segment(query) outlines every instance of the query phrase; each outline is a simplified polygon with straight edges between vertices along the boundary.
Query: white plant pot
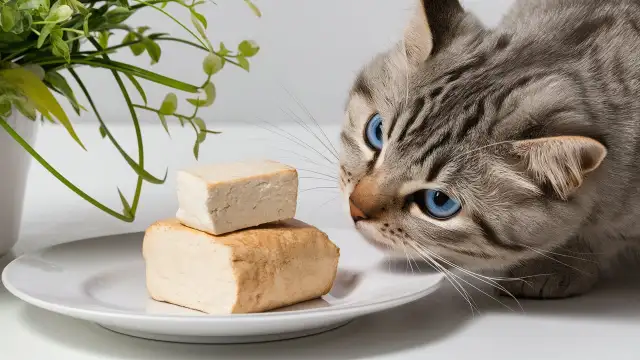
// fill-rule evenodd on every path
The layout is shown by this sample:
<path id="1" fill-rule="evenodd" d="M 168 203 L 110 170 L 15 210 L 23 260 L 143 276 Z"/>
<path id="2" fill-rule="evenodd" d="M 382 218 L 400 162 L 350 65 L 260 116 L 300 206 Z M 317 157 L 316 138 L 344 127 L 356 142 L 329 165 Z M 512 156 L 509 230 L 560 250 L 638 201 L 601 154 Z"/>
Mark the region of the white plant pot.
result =
<path id="1" fill-rule="evenodd" d="M 31 162 L 31 157 L 4 129 L 0 128 L 0 257 L 10 252 L 18 240 L 23 208 L 23 204 L 27 178 Z M 13 115 L 7 119 L 9 124 L 30 144 L 35 143 L 38 123 L 30 120 L 21 115 L 18 111 L 13 111 Z"/>

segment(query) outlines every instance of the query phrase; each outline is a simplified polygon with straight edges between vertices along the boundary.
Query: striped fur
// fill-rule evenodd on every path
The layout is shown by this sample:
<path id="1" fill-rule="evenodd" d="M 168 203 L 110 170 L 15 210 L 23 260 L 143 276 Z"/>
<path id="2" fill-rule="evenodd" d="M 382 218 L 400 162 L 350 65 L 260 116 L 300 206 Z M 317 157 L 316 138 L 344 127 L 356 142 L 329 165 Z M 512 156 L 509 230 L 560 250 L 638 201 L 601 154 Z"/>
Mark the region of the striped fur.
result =
<path id="1" fill-rule="evenodd" d="M 497 29 L 486 29 L 455 0 L 426 0 L 420 3 L 407 29 L 404 41 L 370 61 L 358 76 L 351 91 L 342 137 L 342 187 L 347 199 L 362 178 L 375 179 L 377 191 L 362 195 L 385 203 L 385 211 L 355 226 L 371 241 L 388 245 L 402 255 L 406 249 L 423 248 L 457 265 L 478 269 L 505 269 L 520 277 L 555 272 L 556 276 L 535 280 L 533 288 L 512 285 L 508 288 L 519 296 L 553 298 L 577 295 L 590 289 L 613 257 L 625 249 L 640 245 L 640 227 L 636 220 L 640 213 L 640 174 L 637 170 L 640 144 L 640 0 L 520 0 Z M 409 200 L 412 191 L 437 188 L 462 201 L 463 213 L 447 222 L 434 220 L 416 210 Z M 367 120 L 377 112 L 384 118 L 385 148 L 378 154 L 367 147 L 363 135 Z M 585 262 L 563 252 L 566 248 L 583 255 Z"/>

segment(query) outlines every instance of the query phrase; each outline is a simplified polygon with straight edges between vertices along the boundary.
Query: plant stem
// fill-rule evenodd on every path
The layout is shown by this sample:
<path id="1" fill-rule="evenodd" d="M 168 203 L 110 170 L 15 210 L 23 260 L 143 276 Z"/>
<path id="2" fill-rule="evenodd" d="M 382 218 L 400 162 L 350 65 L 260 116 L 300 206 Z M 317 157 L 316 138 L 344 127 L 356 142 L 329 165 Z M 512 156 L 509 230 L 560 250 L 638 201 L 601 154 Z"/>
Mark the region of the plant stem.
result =
<path id="1" fill-rule="evenodd" d="M 39 163 L 56 178 L 68 188 L 85 200 L 99 209 L 112 216 L 120 220 L 127 222 L 132 222 L 135 217 L 128 217 L 113 210 L 99 202 L 74 185 L 56 170 L 7 123 L 5 119 L 0 119 L 0 126 L 28 153 Z"/>
<path id="2" fill-rule="evenodd" d="M 155 10 L 159 11 L 164 14 L 171 19 L 191 35 L 198 40 L 199 43 L 205 48 L 210 51 L 214 50 L 209 47 L 208 47 L 206 43 L 202 41 L 202 39 L 190 29 L 177 19 L 163 9 L 156 6 L 155 5 L 143 0 L 134 0 L 134 1 L 139 3 L 144 4 L 155 9 Z"/>
<path id="3" fill-rule="evenodd" d="M 148 111 L 153 112 L 157 114 L 160 114 L 160 111 L 157 109 L 152 108 L 147 106 L 137 104 L 133 104 L 133 107 L 136 108 Z M 177 114 L 172 114 L 172 116 L 179 117 L 186 119 L 192 119 L 193 117 L 186 116 L 186 115 L 179 114 L 175 113 Z"/>
<path id="4" fill-rule="evenodd" d="M 229 56 L 222 56 L 219 52 L 213 51 L 205 47 L 203 47 L 197 44 L 190 41 L 172 37 L 163 36 L 158 38 L 155 40 L 161 41 L 159 40 L 171 41 L 186 44 L 200 49 L 206 51 L 211 52 L 220 57 L 223 58 L 228 62 L 237 66 L 241 65 L 237 62 L 229 59 Z"/>
<path id="5" fill-rule="evenodd" d="M 99 122 L 104 129 L 107 136 L 117 150 L 133 170 L 146 181 L 155 184 L 163 184 L 166 179 L 166 173 L 164 179 L 158 179 L 149 173 L 139 164 L 134 161 L 123 149 L 109 130 L 98 110 L 89 92 L 84 83 L 76 72 L 71 67 L 68 70 L 78 84 L 82 92 L 83 92 Z"/>
<path id="6" fill-rule="evenodd" d="M 139 157 L 138 162 L 141 167 L 144 168 L 144 146 L 142 138 L 142 134 L 138 118 L 130 96 L 120 76 L 116 70 L 111 70 L 112 74 L 116 80 L 129 109 L 129 110 L 134 126 L 138 148 L 138 153 Z M 139 177 L 136 187 L 136 193 L 137 195 L 131 205 L 131 209 L 132 215 L 136 213 L 139 201 L 143 179 Z M 92 36 L 89 40 L 98 51 L 101 47 Z M 106 61 L 111 61 L 108 55 L 104 54 L 102 56 Z"/>

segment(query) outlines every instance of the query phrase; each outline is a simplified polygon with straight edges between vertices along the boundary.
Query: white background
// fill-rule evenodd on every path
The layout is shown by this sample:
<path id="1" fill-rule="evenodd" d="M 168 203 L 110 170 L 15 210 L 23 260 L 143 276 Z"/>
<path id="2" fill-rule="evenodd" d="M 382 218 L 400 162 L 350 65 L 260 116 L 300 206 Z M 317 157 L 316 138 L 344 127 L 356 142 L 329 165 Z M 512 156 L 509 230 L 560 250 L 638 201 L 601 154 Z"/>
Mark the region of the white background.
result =
<path id="1" fill-rule="evenodd" d="M 243 39 L 254 39 L 262 46 L 261 52 L 254 60 L 250 74 L 230 66 L 215 77 L 218 90 L 218 100 L 213 107 L 201 113 L 208 123 L 266 120 L 272 122 L 286 121 L 289 117 L 281 110 L 293 108 L 295 103 L 286 91 L 291 92 L 303 102 L 320 122 L 337 124 L 341 121 L 345 96 L 355 75 L 363 64 L 378 52 L 388 47 L 399 39 L 414 5 L 414 0 L 255 0 L 263 12 L 263 17 L 258 20 L 241 0 L 218 0 L 216 5 L 206 5 L 204 13 L 209 19 L 208 33 L 214 44 L 223 41 L 233 48 Z M 203 54 L 180 45 L 164 42 L 161 62 L 153 67 L 154 71 L 195 84 L 202 82 L 201 61 Z M 107 71 L 84 68 L 82 72 L 94 94 L 107 121 L 127 123 L 130 119 L 116 85 Z M 463 4 L 490 26 L 496 24 L 514 0 L 462 0 Z M 130 19 L 131 24 L 152 26 L 152 31 L 169 33 L 185 38 L 187 33 L 161 14 L 149 9 Z M 134 58 L 127 48 L 114 57 L 144 67 L 149 65 L 148 56 Z M 158 107 L 166 91 L 151 84 L 147 87 L 152 105 Z M 180 19 L 190 24 L 188 15 L 180 7 L 167 7 Z M 153 114 L 140 113 L 144 122 L 158 122 Z M 86 114 L 74 121 L 94 121 L 93 117 Z M 112 41 L 117 42 L 122 38 L 115 35 Z"/>

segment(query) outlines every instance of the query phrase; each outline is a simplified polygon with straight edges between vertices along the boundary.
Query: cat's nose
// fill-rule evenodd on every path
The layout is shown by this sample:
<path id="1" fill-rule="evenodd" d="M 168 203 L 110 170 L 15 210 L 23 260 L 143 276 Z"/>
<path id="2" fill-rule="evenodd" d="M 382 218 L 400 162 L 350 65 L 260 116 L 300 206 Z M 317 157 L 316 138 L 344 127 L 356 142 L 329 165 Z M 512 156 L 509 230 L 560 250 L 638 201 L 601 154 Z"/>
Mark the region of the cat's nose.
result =
<path id="1" fill-rule="evenodd" d="M 368 219 L 367 215 L 359 208 L 355 205 L 353 201 L 350 200 L 349 203 L 350 210 L 350 214 L 354 222 L 358 223 L 357 222 Z"/>

